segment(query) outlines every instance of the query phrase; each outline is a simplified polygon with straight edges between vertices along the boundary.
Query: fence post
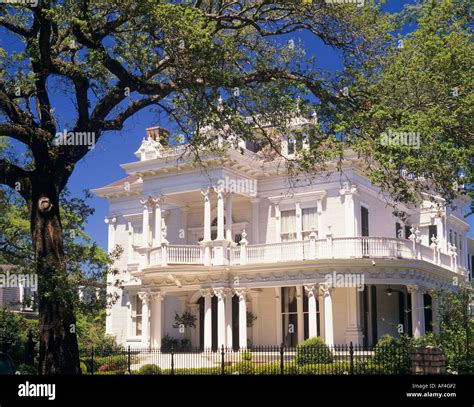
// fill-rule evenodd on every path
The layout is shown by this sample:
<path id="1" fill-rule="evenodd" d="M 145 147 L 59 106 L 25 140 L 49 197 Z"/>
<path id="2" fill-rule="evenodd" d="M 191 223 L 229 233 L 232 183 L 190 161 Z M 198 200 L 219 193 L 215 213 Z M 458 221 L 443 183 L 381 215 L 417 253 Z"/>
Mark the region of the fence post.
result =
<path id="1" fill-rule="evenodd" d="M 353 375 L 354 373 L 354 353 L 353 344 L 351 340 L 350 345 L 349 351 L 350 357 L 350 374 Z"/>
<path id="2" fill-rule="evenodd" d="M 284 373 L 284 347 L 283 343 L 281 343 L 280 348 L 280 374 L 283 375 Z"/>
<path id="3" fill-rule="evenodd" d="M 224 370 L 225 364 L 224 366 L 225 356 L 224 346 L 222 343 L 221 354 L 221 374 L 224 375 L 225 373 L 225 368 Z"/>
<path id="4" fill-rule="evenodd" d="M 94 349 L 92 345 L 91 350 L 91 375 L 94 375 Z"/>
<path id="5" fill-rule="evenodd" d="M 174 375 L 174 349 L 172 345 L 171 348 L 171 375 Z"/>
<path id="6" fill-rule="evenodd" d="M 130 346 L 129 344 L 128 349 L 127 361 L 128 367 L 128 373 L 131 374 L 131 355 Z"/>

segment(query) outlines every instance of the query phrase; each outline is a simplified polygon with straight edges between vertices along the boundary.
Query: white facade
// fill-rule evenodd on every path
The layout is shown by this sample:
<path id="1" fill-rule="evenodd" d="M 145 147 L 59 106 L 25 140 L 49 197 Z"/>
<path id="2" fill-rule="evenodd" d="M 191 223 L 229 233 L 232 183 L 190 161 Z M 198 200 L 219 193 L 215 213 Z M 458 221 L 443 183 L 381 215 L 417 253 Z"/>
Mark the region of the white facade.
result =
<path id="1" fill-rule="evenodd" d="M 265 163 L 258 154 L 246 149 L 243 141 L 231 146 L 220 141 L 226 152 L 206 156 L 199 165 L 186 153 L 186 146 L 165 147 L 150 136 L 136 153 L 139 161 L 122 165 L 130 176 L 93 192 L 109 200 L 109 251 L 119 244 L 125 251 L 115 266 L 124 273 L 118 277 L 125 281 L 123 290 L 110 286 L 109 291 L 116 291 L 120 297 L 107 316 L 107 333 L 114 335 L 121 344 L 133 346 L 160 347 L 163 336 L 189 340 L 194 347 L 278 345 L 282 343 L 292 346 L 311 336 L 321 336 L 329 344 L 353 343 L 371 345 L 384 334 L 396 335 L 402 331 L 420 337 L 436 318 L 435 304 L 431 304 L 430 291 L 440 288 L 451 289 L 467 277 L 467 223 L 463 220 L 465 201 L 459 201 L 457 210 L 445 208 L 440 198 L 436 209 L 427 198 L 422 207 L 403 208 L 409 215 L 405 222 L 395 218 L 386 198 L 361 174 L 357 158 L 347 159 L 342 174 L 329 164 L 328 171 L 313 177 L 289 181 L 282 158 Z M 197 319 L 195 328 L 175 326 L 175 314 L 192 313 Z M 256 317 L 253 326 L 247 327 L 248 311 Z M 287 143 L 283 142 L 283 154 L 288 156 Z M 149 136 L 156 130 L 148 129 Z"/>

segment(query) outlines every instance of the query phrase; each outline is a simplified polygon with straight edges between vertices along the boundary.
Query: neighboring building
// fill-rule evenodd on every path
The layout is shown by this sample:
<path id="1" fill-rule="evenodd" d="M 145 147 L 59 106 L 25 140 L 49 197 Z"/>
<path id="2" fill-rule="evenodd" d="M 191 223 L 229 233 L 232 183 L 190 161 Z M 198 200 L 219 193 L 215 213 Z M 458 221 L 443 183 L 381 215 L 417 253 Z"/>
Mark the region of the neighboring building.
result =
<path id="1" fill-rule="evenodd" d="M 30 275 L 23 275 L 15 273 L 15 266 L 9 265 L 0 265 L 0 306 L 7 306 L 10 310 L 30 314 L 37 314 L 37 279 Z"/>
<path id="2" fill-rule="evenodd" d="M 474 275 L 474 240 L 469 238 L 467 240 L 468 261 L 468 268 L 470 272 L 470 279 L 472 282 L 472 279 Z"/>
<path id="3" fill-rule="evenodd" d="M 109 201 L 108 232 L 109 251 L 119 244 L 125 250 L 115 266 L 124 273 L 117 277 L 124 280 L 123 289 L 114 287 L 110 279 L 109 293 L 117 293 L 119 298 L 107 316 L 107 333 L 114 335 L 121 344 L 133 346 L 160 347 L 163 336 L 189 339 L 194 347 L 208 348 L 221 346 L 280 345 L 293 346 L 311 336 L 321 336 L 329 344 L 350 343 L 372 345 L 384 334 L 396 335 L 402 331 L 418 337 L 430 329 L 436 318 L 436 305 L 429 293 L 438 288 L 450 289 L 468 276 L 467 234 L 468 224 L 463 220 L 467 198 L 460 197 L 455 210 L 443 206 L 443 199 L 436 199 L 439 209 L 434 208 L 427 195 L 422 207 L 402 207 L 409 215 L 406 222 L 395 218 L 385 199 L 361 172 L 361 163 L 354 154 L 345 161 L 342 175 L 331 162 L 327 170 L 311 179 L 294 180 L 290 188 L 283 159 L 264 160 L 257 147 L 237 139 L 228 144 L 220 139 L 216 142 L 225 147 L 225 153 L 206 155 L 199 164 L 186 153 L 186 146 L 166 146 L 162 139 L 164 132 L 158 127 L 147 129 L 148 135 L 136 153 L 139 161 L 121 165 L 128 174 L 126 178 L 93 191 Z M 196 328 L 176 327 L 174 314 L 193 313 L 197 319 Z M 302 145 L 282 137 L 281 142 L 282 155 L 292 159 Z M 247 327 L 248 311 L 257 317 L 252 327 Z"/>

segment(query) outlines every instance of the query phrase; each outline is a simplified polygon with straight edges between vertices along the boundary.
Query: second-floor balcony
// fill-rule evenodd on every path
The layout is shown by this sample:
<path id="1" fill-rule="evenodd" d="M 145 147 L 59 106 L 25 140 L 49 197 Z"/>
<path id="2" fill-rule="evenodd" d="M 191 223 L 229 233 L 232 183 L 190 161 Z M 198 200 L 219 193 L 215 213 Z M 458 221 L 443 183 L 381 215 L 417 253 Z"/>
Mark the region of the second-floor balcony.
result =
<path id="1" fill-rule="evenodd" d="M 302 240 L 276 243 L 248 245 L 245 238 L 238 244 L 213 246 L 214 241 L 199 245 L 174 245 L 166 243 L 159 247 L 142 248 L 137 251 L 140 268 L 157 267 L 164 267 L 176 265 L 204 266 L 225 265 L 233 266 L 267 264 L 272 263 L 309 261 L 329 259 L 408 259 L 424 261 L 461 274 L 465 274 L 465 270 L 457 264 L 457 256 L 455 248 L 450 248 L 450 254 L 442 253 L 438 246 L 427 247 L 418 242 L 406 239 L 402 239 L 379 237 L 345 237 L 318 239 Z"/>

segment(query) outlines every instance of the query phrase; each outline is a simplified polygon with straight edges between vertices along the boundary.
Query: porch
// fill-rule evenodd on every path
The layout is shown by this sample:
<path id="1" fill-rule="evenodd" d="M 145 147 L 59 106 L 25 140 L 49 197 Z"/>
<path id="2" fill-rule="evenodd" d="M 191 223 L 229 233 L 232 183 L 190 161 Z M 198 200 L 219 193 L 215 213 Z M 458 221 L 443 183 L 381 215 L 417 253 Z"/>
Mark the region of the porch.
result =
<path id="1" fill-rule="evenodd" d="M 128 332 L 126 345 L 144 348 L 169 348 L 169 341 L 172 339 L 189 347 L 201 349 L 239 349 L 257 346 L 279 346 L 294 347 L 309 337 L 320 336 L 328 346 L 351 343 L 366 348 L 373 346 L 382 335 L 389 334 L 395 337 L 402 333 L 417 337 L 432 329 L 436 316 L 436 306 L 430 292 L 416 285 L 365 284 L 359 281 L 359 286 L 343 286 L 350 280 L 343 280 L 340 286 L 336 280 L 333 285 L 323 284 L 310 284 L 290 286 L 251 288 L 235 288 L 217 287 L 181 292 L 141 291 L 129 294 Z M 175 316 L 185 312 L 195 317 L 194 326 L 177 323 Z"/>

